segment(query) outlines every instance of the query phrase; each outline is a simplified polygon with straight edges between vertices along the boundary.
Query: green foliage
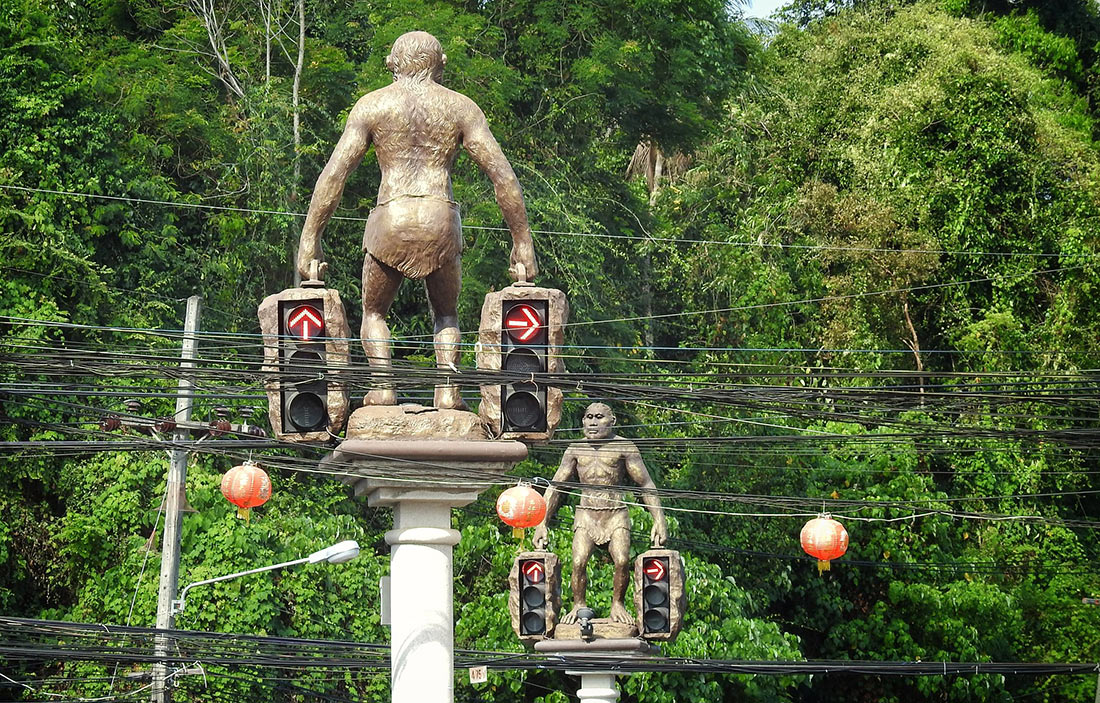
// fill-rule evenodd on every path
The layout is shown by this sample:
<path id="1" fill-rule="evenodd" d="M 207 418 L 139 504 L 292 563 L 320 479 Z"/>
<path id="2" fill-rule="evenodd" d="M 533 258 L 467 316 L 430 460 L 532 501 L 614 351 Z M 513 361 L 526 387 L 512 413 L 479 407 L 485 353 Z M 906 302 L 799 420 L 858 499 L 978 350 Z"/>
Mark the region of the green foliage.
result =
<path id="1" fill-rule="evenodd" d="M 662 192 L 657 210 L 663 236 L 700 241 L 665 246 L 661 262 L 669 304 L 661 310 L 716 310 L 688 323 L 661 323 L 662 332 L 674 345 L 720 347 L 727 351 L 677 355 L 698 362 L 799 364 L 805 387 L 857 387 L 869 380 L 831 378 L 829 368 L 887 369 L 938 370 L 1008 373 L 1018 370 L 1088 368 L 1097 339 L 1094 322 L 1075 301 L 1081 286 L 1091 290 L 1097 241 L 1095 115 L 1076 81 L 1092 58 L 1055 32 L 1040 11 L 974 20 L 948 16 L 929 3 L 859 3 L 859 8 L 796 2 L 806 28 L 780 30 L 762 60 L 756 88 L 732 101 L 720 135 L 705 147 L 685 179 Z M 795 635 L 806 658 L 1032 660 L 1052 657 L 1031 644 L 1050 640 L 1025 604 L 1049 598 L 1059 621 L 1073 631 L 1072 617 L 1088 617 L 1069 595 L 1089 590 L 1090 539 L 1071 530 L 969 526 L 935 513 L 963 509 L 1006 514 L 1076 515 L 1076 508 L 1016 498 L 1075 485 L 1088 461 L 1023 442 L 1000 442 L 990 452 L 912 445 L 894 435 L 889 449 L 869 436 L 923 428 L 932 420 L 922 413 L 860 410 L 861 423 L 813 423 L 755 415 L 771 429 L 736 424 L 727 433 L 768 436 L 782 424 L 869 439 L 816 452 L 740 454 L 701 451 L 664 458 L 670 485 L 743 494 L 787 495 L 883 502 L 858 512 L 869 523 L 845 521 L 853 540 L 847 558 L 872 562 L 861 568 L 838 563 L 820 578 L 799 562 L 778 568 L 770 552 L 797 551 L 790 520 L 756 520 L 729 515 L 682 519 L 684 538 L 710 544 L 708 559 L 726 566 Z M 1004 700 L 1037 690 L 1052 700 L 1069 700 L 1084 683 L 1053 678 L 1033 689 L 1017 680 L 968 676 L 958 680 L 862 680 L 868 700 Z M 951 425 L 974 430 L 1049 426 L 1027 402 L 952 418 Z M 829 701 L 849 694 L 850 682 L 827 677 L 812 684 L 814 695 Z M 1083 636 L 1053 659 L 1086 661 L 1095 655 L 1095 639 Z M 716 432 L 702 420 L 676 428 L 687 438 Z M 703 415 L 730 415 L 729 408 L 692 406 Z M 903 520 L 900 505 L 910 504 L 925 517 Z M 684 419 L 652 411 L 645 418 L 652 423 Z M 843 412 L 823 402 L 803 412 Z M 775 354 L 739 352 L 739 348 L 776 349 Z M 1071 575 L 1055 576 L 1063 564 L 1075 564 Z M 780 354 L 782 348 L 820 352 Z"/>
<path id="2" fill-rule="evenodd" d="M 764 49 L 714 0 L 614 0 L 610 3 L 309 0 L 304 65 L 295 102 L 296 19 L 288 2 L 271 5 L 287 31 L 274 41 L 251 5 L 223 6 L 225 67 L 206 54 L 210 35 L 194 5 L 134 1 L 63 4 L 14 0 L 0 10 L 0 186 L 0 309 L 4 344 L 131 345 L 174 357 L 176 341 L 144 335 L 14 324 L 8 318 L 178 330 L 182 297 L 202 292 L 205 329 L 252 333 L 259 298 L 290 285 L 301 212 L 355 97 L 389 82 L 382 62 L 394 38 L 415 27 L 436 33 L 449 53 L 445 81 L 483 106 L 524 187 L 545 283 L 569 292 L 576 373 L 660 372 L 661 380 L 691 390 L 704 372 L 746 385 L 728 403 L 673 406 L 637 398 L 616 408 L 625 434 L 685 440 L 644 447 L 646 461 L 661 487 L 744 496 L 749 505 L 683 498 L 667 500 L 674 546 L 686 556 L 690 605 L 680 639 L 663 653 L 684 658 L 1006 661 L 1095 661 L 1100 611 L 1079 603 L 1097 592 L 1094 540 L 1075 523 L 1096 513 L 1095 497 L 1045 495 L 1088 488 L 1095 460 L 1083 449 L 1028 440 L 1031 430 L 1079 429 L 1088 420 L 1028 398 L 987 394 L 984 377 L 1025 384 L 1035 372 L 1093 370 L 1100 329 L 1093 302 L 1100 287 L 1100 162 L 1095 141 L 1097 12 L 1093 2 L 799 0 Z M 318 473 L 274 473 L 275 495 L 244 524 L 217 491 L 229 459 L 204 456 L 189 466 L 181 582 L 296 558 L 342 538 L 358 539 L 364 554 L 345 567 L 305 567 L 196 588 L 178 622 L 188 629 L 384 643 L 377 606 L 390 516 L 349 497 L 345 486 Z M 0 463 L 0 612 L 81 621 L 153 624 L 166 456 L 152 452 L 67 457 L 29 453 Z M 859 694 L 874 701 L 1079 700 L 1093 691 L 1085 678 L 926 677 L 921 679 L 724 677 L 647 673 L 622 680 L 628 700 L 842 700 Z M 456 647 L 521 652 L 508 621 L 506 576 L 518 546 L 492 516 L 492 494 L 455 515 L 463 536 L 454 554 Z M 508 243 L 490 185 L 469 160 L 459 159 L 454 185 L 467 227 L 460 318 L 471 327 L 485 293 L 504 285 Z M 765 515 L 752 496 L 860 502 L 844 519 L 853 541 L 848 555 L 821 576 L 797 546 L 802 512 Z M 458 700 L 563 702 L 576 691 L 572 677 L 548 672 L 494 671 L 483 687 L 456 680 Z M 82 415 L 66 428 L 43 396 L 5 396 L 3 440 L 60 439 L 95 427 L 100 416 Z M 356 325 L 362 221 L 334 221 L 325 235 L 332 273 Z M 860 408 L 816 393 L 874 385 L 872 372 L 909 371 L 908 403 Z M 649 187 L 622 175 L 641 142 L 679 152 L 685 168 Z M 178 700 L 273 698 L 271 682 L 183 679 Z M 303 674 L 300 685 L 364 701 L 388 697 L 388 676 L 350 673 L 339 681 Z M 398 336 L 431 332 L 420 286 L 404 286 L 390 318 Z M 369 156 L 345 189 L 341 216 L 364 217 L 376 192 L 377 168 Z M 612 573 L 602 557 L 592 565 L 591 603 L 608 608 Z M 3 381 L 36 385 L 83 379 L 32 374 L 3 358 Z M 516 473 L 549 476 L 559 448 L 538 447 Z M 781 409 L 753 389 L 779 383 L 807 392 Z M 58 692 L 71 697 L 106 696 L 109 685 L 89 682 Z M 113 675 L 101 665 L 69 664 L 63 671 L 77 678 Z M 1033 522 L 960 519 L 967 512 L 1036 516 Z M 563 426 L 574 427 L 586 397 L 569 396 Z M 118 410 L 114 398 L 49 397 Z M 568 538 L 553 535 L 569 580 Z M 932 393 L 968 402 L 931 410 Z M 973 439 L 1001 431 L 1019 435 L 995 444 Z M 153 400 L 149 415 L 170 413 L 170 399 Z M 635 528 L 644 533 L 650 518 L 635 509 Z M 117 391 L 140 383 L 119 375 Z M 422 361 L 422 347 L 397 350 Z"/>
<path id="3" fill-rule="evenodd" d="M 1041 25 L 1037 13 L 1032 9 L 1025 14 L 998 18 L 993 24 L 1003 45 L 1010 50 L 1023 54 L 1031 64 L 1048 70 L 1055 74 L 1077 82 L 1082 81 L 1084 70 L 1076 44 L 1072 39 L 1047 32 Z"/>

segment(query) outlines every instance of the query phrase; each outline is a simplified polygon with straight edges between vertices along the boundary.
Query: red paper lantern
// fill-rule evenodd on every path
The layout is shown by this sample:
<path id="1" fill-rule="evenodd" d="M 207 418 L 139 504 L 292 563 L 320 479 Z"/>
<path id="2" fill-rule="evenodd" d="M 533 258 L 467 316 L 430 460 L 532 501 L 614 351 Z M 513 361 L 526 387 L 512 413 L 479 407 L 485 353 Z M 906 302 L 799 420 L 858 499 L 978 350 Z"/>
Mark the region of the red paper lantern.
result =
<path id="1" fill-rule="evenodd" d="M 546 513 L 546 502 L 542 495 L 528 485 L 519 485 L 503 491 L 496 502 L 497 513 L 501 520 L 513 528 L 513 533 L 521 537 L 524 528 L 536 526 L 542 522 Z"/>
<path id="2" fill-rule="evenodd" d="M 228 501 L 238 506 L 238 517 L 250 520 L 250 510 L 263 504 L 270 498 L 272 489 L 270 480 L 266 472 L 255 462 L 248 460 L 244 464 L 233 467 L 223 477 L 221 484 L 221 491 Z"/>
<path id="3" fill-rule="evenodd" d="M 807 554 L 818 559 L 818 567 L 819 573 L 829 569 L 831 560 L 838 558 L 846 552 L 849 542 L 849 536 L 843 525 L 826 514 L 822 515 L 807 522 L 802 529 L 800 535 L 801 546 Z"/>

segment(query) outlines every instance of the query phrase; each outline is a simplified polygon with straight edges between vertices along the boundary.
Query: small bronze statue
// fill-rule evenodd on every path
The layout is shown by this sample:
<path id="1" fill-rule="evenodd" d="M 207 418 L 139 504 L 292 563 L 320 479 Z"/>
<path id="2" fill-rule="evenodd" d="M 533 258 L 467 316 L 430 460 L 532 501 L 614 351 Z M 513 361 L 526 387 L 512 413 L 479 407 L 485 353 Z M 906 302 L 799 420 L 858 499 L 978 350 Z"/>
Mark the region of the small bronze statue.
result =
<path id="1" fill-rule="evenodd" d="M 564 624 L 577 622 L 579 609 L 586 608 L 587 566 L 594 547 L 607 545 L 614 567 L 613 590 L 610 618 L 613 622 L 627 624 L 636 622 L 625 607 L 625 595 L 630 572 L 630 516 L 620 488 L 626 475 L 639 486 L 641 499 L 653 517 L 651 539 L 653 547 L 662 547 L 668 538 L 664 513 L 655 491 L 656 487 L 635 444 L 615 434 L 616 416 L 605 403 L 593 403 L 586 409 L 583 419 L 583 430 L 587 441 L 570 443 L 552 480 L 556 482 L 578 481 L 583 484 L 580 501 L 575 511 L 571 583 L 574 608 L 559 620 Z M 532 540 L 536 549 L 546 549 L 548 544 L 546 525 L 562 502 L 562 493 L 552 486 L 546 492 L 547 512 L 543 522 L 536 529 Z"/>
<path id="2" fill-rule="evenodd" d="M 382 176 L 376 205 L 368 217 L 364 237 L 362 344 L 372 367 L 383 370 L 391 365 L 390 332 L 385 319 L 403 278 L 424 279 L 433 316 L 437 366 L 452 369 L 459 359 L 458 299 L 461 283 L 461 253 L 463 244 L 459 208 L 452 195 L 451 174 L 460 145 L 493 182 L 497 201 L 514 240 L 509 271 L 513 280 L 532 280 L 538 270 L 521 187 L 492 133 L 482 111 L 472 100 L 439 84 L 446 57 L 438 40 L 424 32 L 411 32 L 398 37 L 386 61 L 395 82 L 360 98 L 350 113 L 343 134 L 318 179 L 302 231 L 296 265 L 303 278 L 308 276 L 312 261 L 324 262 L 320 236 L 339 203 L 347 179 L 373 143 Z M 466 409 L 456 386 L 436 386 L 434 405 L 439 408 Z M 363 401 L 367 405 L 395 405 L 396 391 L 386 387 L 372 389 Z"/>

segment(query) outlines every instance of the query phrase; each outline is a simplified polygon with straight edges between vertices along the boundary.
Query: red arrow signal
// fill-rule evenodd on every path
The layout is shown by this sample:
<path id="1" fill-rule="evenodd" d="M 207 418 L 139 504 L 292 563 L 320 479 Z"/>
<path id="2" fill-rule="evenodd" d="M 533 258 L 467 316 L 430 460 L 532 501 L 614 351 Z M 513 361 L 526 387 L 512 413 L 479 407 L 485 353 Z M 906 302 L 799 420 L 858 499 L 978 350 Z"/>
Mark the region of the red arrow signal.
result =
<path id="1" fill-rule="evenodd" d="M 522 566 L 522 571 L 524 575 L 530 583 L 540 583 L 543 579 L 545 575 L 545 567 L 541 561 L 532 560 L 524 562 Z"/>
<path id="2" fill-rule="evenodd" d="M 662 560 L 653 558 L 646 561 L 644 569 L 646 576 L 655 581 L 663 581 L 666 575 L 666 568 L 664 563 Z"/>
<path id="3" fill-rule="evenodd" d="M 536 336 L 543 323 L 535 308 L 526 304 L 519 304 L 512 307 L 508 312 L 504 322 L 505 328 L 514 340 L 521 342 L 529 342 Z"/>
<path id="4" fill-rule="evenodd" d="M 307 341 L 320 335 L 324 329 L 324 322 L 321 313 L 314 307 L 310 305 L 300 305 L 292 310 L 288 318 L 287 326 L 291 334 L 301 340 Z"/>

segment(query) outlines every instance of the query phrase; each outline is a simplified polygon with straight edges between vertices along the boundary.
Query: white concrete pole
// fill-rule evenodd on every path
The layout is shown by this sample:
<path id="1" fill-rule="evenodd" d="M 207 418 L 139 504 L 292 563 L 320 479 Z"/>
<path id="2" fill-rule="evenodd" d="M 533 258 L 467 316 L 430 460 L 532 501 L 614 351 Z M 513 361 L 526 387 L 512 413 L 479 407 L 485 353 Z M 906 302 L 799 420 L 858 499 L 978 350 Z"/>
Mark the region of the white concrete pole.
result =
<path id="1" fill-rule="evenodd" d="M 386 542 L 391 545 L 390 594 L 392 703 L 452 703 L 454 694 L 453 575 L 452 549 L 460 540 L 459 532 L 451 528 L 451 502 L 444 499 L 436 501 L 430 499 L 400 500 L 394 506 L 394 529 L 386 532 Z"/>
<path id="2" fill-rule="evenodd" d="M 635 660 L 647 659 L 660 652 L 650 642 L 637 638 L 583 640 L 579 639 L 549 639 L 536 642 L 534 648 L 537 653 L 547 655 L 564 655 L 582 658 L 593 656 L 605 657 L 612 656 Z M 566 670 L 567 675 L 580 677 L 581 684 L 577 694 L 580 703 L 616 703 L 620 696 L 617 680 L 618 673 L 612 671 Z"/>
<path id="3" fill-rule="evenodd" d="M 451 509 L 472 503 L 491 484 L 486 475 L 502 475 L 527 456 L 527 446 L 515 441 L 445 438 L 455 429 L 445 420 L 423 415 L 423 410 L 410 414 L 422 435 L 435 426 L 437 439 L 423 439 L 421 435 L 399 440 L 391 437 L 347 439 L 320 465 L 324 468 L 330 460 L 358 495 L 367 494 L 369 506 L 393 508 L 394 528 L 386 533 L 386 541 L 391 547 L 389 586 L 389 616 L 391 632 L 391 703 L 454 703 L 453 547 L 460 541 L 460 533 L 451 528 Z M 368 428 L 391 427 L 394 421 L 384 417 L 411 413 L 405 410 L 369 406 L 356 411 L 356 415 L 382 414 L 384 422 L 364 423 L 358 434 L 368 434 Z"/>
<path id="4" fill-rule="evenodd" d="M 615 703 L 620 697 L 616 679 L 616 674 L 608 672 L 568 672 L 574 675 L 579 675 L 581 680 L 581 686 L 577 693 L 578 698 L 581 703 Z"/>

